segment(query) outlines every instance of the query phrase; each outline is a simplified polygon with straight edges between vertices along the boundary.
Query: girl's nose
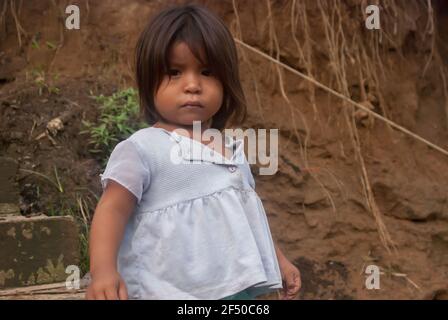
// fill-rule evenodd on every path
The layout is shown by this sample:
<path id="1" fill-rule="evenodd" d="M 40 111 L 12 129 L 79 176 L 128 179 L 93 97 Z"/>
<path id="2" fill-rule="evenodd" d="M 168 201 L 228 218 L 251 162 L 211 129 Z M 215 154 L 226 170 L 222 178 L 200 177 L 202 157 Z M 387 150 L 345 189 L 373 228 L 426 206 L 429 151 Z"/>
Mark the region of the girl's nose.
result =
<path id="1" fill-rule="evenodd" d="M 201 85 L 199 77 L 196 75 L 190 75 L 186 77 L 185 92 L 188 93 L 199 93 L 201 90 Z"/>

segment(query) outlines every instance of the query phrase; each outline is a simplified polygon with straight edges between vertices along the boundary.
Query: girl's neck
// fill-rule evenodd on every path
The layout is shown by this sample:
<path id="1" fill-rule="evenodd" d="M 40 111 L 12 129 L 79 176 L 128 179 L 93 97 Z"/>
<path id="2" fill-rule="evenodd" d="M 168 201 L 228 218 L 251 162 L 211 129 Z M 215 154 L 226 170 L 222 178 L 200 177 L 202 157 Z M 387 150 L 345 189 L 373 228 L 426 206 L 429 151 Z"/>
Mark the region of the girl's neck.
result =
<path id="1" fill-rule="evenodd" d="M 165 121 L 158 121 L 152 126 L 156 128 L 161 128 L 169 131 L 173 131 L 177 129 L 184 129 L 182 130 L 177 131 L 177 133 L 185 136 L 189 138 L 197 140 L 202 143 L 206 145 L 210 143 L 209 141 L 205 142 L 202 139 L 204 131 L 210 128 L 211 121 L 202 122 L 201 125 L 201 132 L 199 136 L 199 137 L 193 133 L 193 125 L 187 125 L 189 126 L 163 122 Z"/>
<path id="2" fill-rule="evenodd" d="M 193 125 L 184 125 L 169 123 L 161 121 L 157 121 L 153 126 L 154 127 L 162 128 L 167 130 L 169 131 L 173 131 L 177 129 L 182 129 L 187 130 L 191 137 L 193 134 Z M 201 132 L 202 134 L 205 130 L 210 128 L 210 121 L 206 121 L 201 123 Z"/>

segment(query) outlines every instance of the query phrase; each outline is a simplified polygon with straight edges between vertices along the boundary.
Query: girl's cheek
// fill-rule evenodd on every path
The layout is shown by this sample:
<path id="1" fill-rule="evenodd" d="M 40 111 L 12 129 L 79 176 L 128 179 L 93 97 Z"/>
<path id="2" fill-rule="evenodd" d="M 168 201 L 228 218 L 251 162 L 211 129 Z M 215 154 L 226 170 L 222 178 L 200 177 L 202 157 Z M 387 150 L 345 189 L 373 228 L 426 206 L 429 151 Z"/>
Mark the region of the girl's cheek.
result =
<path id="1" fill-rule="evenodd" d="M 170 83 L 168 79 L 163 79 L 159 87 L 156 91 L 155 96 L 162 94 L 168 89 L 169 89 Z"/>
<path id="2" fill-rule="evenodd" d="M 208 80 L 207 78 L 208 84 L 208 86 L 213 88 L 218 91 L 222 91 L 223 89 L 223 87 L 221 81 L 215 78 L 209 78 Z"/>

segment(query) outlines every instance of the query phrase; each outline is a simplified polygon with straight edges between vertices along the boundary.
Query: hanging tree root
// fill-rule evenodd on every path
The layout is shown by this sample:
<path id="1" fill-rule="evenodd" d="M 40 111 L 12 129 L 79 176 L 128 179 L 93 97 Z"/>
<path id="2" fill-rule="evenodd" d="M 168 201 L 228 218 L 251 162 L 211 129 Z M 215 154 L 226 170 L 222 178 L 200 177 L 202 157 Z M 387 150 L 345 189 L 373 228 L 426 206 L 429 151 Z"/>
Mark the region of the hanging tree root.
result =
<path id="1" fill-rule="evenodd" d="M 299 57 L 299 64 L 305 66 L 306 75 L 280 62 L 280 50 L 274 24 L 271 3 L 267 0 L 268 18 L 264 21 L 268 26 L 269 37 L 268 46 L 269 55 L 262 52 L 236 39 L 239 44 L 275 63 L 271 68 L 276 68 L 270 74 L 277 74 L 281 94 L 290 109 L 293 127 L 296 128 L 295 114 L 301 119 L 305 119 L 300 110 L 292 105 L 284 88 L 283 77 L 280 66 L 306 79 L 312 86 L 316 86 L 339 98 L 343 101 L 343 110 L 342 117 L 338 115 L 328 117 L 328 122 L 332 117 L 337 121 L 336 127 L 341 129 L 342 135 L 341 119 L 347 129 L 359 168 L 363 193 L 368 207 L 375 220 L 381 242 L 388 252 L 396 251 L 396 247 L 383 221 L 383 217 L 376 203 L 370 183 L 361 149 L 361 143 L 355 117 L 356 113 L 354 107 L 364 112 L 374 119 L 378 119 L 385 122 L 390 132 L 392 128 L 396 129 L 422 142 L 443 154 L 448 155 L 448 151 L 436 145 L 389 119 L 386 102 L 382 94 L 383 89 L 381 85 L 387 74 L 388 69 L 382 59 L 389 47 L 394 47 L 397 51 L 399 57 L 404 58 L 400 48 L 394 39 L 400 32 L 396 19 L 398 15 L 399 7 L 396 0 L 385 0 L 381 2 L 386 19 L 393 19 L 388 25 L 393 25 L 393 30 L 387 27 L 379 33 L 370 33 L 366 36 L 359 32 L 353 32 L 354 28 L 350 29 L 350 21 L 342 17 L 345 11 L 340 8 L 346 4 L 338 2 L 331 5 L 321 0 L 317 1 L 317 7 L 321 14 L 323 28 L 326 41 L 331 76 L 328 80 L 329 85 L 325 85 L 320 81 L 316 80 L 312 70 L 313 43 L 307 34 L 307 17 L 305 4 L 301 1 L 292 0 L 291 11 L 291 26 L 292 38 L 296 46 Z M 353 101 L 348 82 L 347 69 L 357 69 L 360 89 L 359 98 L 360 102 Z M 447 77 L 445 68 L 439 68 L 442 80 L 445 97 L 448 97 Z M 427 33 L 434 29 L 433 12 L 428 2 L 428 24 Z M 306 145 L 300 143 L 301 155 L 304 163 L 308 163 L 306 152 Z M 299 24 L 304 40 L 300 41 L 295 31 Z M 306 129 L 305 143 L 309 140 L 310 132 Z M 341 154 L 344 155 L 344 145 L 340 142 Z M 381 114 L 373 110 L 377 105 L 380 109 Z M 412 3 L 419 8 L 421 4 Z M 362 4 L 367 1 L 363 0 L 360 5 L 363 10 Z M 431 52 L 429 61 L 433 61 Z M 448 120 L 448 102 L 446 109 Z M 351 37 L 346 37 L 348 31 Z M 306 120 L 303 124 L 307 127 Z M 310 96 L 314 97 L 314 91 Z M 336 90 L 331 89 L 334 85 Z"/>
<path id="2" fill-rule="evenodd" d="M 13 18 L 16 28 L 17 36 L 19 47 L 20 48 L 22 48 L 22 36 L 26 37 L 25 38 L 29 35 L 28 34 L 22 26 L 18 17 L 22 2 L 21 0 L 17 9 L 16 5 L 16 1 L 14 0 L 9 0 L 10 8 L 10 12 Z M 8 1 L 4 2 L 7 3 L 7 2 Z"/>
<path id="3" fill-rule="evenodd" d="M 332 4 L 330 8 L 328 3 L 317 0 L 318 5 L 324 25 L 325 32 L 330 60 L 337 88 L 342 94 L 349 97 L 350 95 L 346 73 L 347 67 L 346 57 L 348 52 L 347 43 L 343 28 L 340 4 L 339 2 Z M 370 183 L 361 149 L 361 145 L 359 135 L 354 116 L 354 109 L 352 105 L 347 105 L 344 101 L 343 114 L 355 153 L 355 158 L 358 162 L 361 173 L 361 180 L 364 196 L 369 209 L 375 219 L 381 242 L 389 253 L 396 247 L 383 221 L 382 215 L 376 203 Z"/>

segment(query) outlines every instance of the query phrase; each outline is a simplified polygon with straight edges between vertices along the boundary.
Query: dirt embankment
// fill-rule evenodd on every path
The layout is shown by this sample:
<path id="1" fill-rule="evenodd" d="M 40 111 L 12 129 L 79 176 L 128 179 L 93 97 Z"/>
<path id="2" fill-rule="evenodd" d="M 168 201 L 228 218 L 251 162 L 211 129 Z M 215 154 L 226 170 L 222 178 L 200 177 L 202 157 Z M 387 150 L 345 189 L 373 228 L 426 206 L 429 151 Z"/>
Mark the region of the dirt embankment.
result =
<path id="1" fill-rule="evenodd" d="M 295 75 L 280 69 L 260 56 L 240 48 L 241 75 L 249 103 L 249 119 L 245 127 L 280 129 L 279 171 L 273 176 L 256 176 L 257 190 L 265 205 L 274 237 L 287 254 L 301 268 L 303 280 L 302 298 L 338 299 L 367 298 L 448 298 L 448 157 L 413 139 L 361 114 L 351 121 L 351 107 Z M 81 12 L 81 30 L 64 30 L 60 19 L 65 16 L 63 2 L 42 1 L 24 2 L 11 13 L 9 6 L 0 23 L 0 153 L 19 159 L 22 168 L 33 170 L 52 176 L 56 168 L 66 190 L 62 193 L 35 176 L 23 173 L 19 178 L 23 215 L 42 211 L 57 214 L 64 210 L 79 210 L 77 199 L 82 198 L 91 209 L 99 192 L 99 166 L 86 150 L 85 137 L 79 135 L 82 120 L 93 120 L 99 114 L 90 94 L 112 93 L 117 88 L 132 85 L 132 50 L 137 37 L 149 16 L 168 3 L 139 0 L 78 1 Z M 351 0 L 329 7 L 325 1 L 277 1 L 257 2 L 231 1 L 201 1 L 224 19 L 236 37 L 265 52 L 279 57 L 281 61 L 331 87 L 440 146 L 447 149 L 447 74 L 448 50 L 446 44 L 448 7 L 441 1 L 432 1 L 429 8 L 425 2 L 390 1 L 381 10 L 382 31 L 369 31 L 364 28 L 362 1 Z M 382 273 L 380 290 L 366 290 L 364 268 L 370 264 L 380 266 Z M 66 112 L 64 130 L 54 137 L 37 139 L 49 121 Z M 385 249 L 386 244 L 397 249 L 391 254 Z"/>

